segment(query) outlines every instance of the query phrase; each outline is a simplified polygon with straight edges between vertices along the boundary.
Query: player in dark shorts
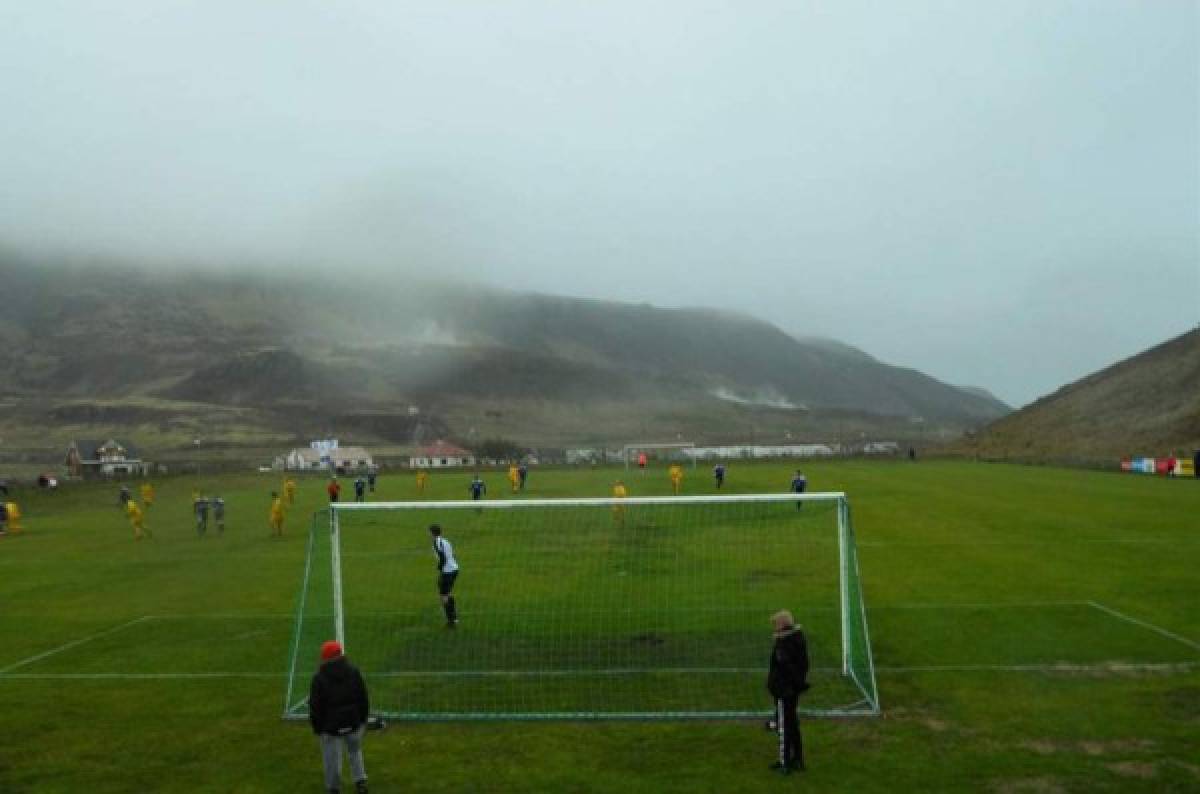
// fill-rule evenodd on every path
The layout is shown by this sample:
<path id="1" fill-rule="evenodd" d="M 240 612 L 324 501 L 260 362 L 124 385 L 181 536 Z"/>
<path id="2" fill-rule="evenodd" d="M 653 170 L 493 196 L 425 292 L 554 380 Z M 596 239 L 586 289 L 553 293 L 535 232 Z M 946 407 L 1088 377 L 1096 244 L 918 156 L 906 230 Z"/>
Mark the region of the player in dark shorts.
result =
<path id="1" fill-rule="evenodd" d="M 438 590 L 447 622 L 447 628 L 456 628 L 458 621 L 456 603 L 452 593 L 459 571 L 459 567 L 456 561 L 452 545 L 446 538 L 442 537 L 442 531 L 440 525 L 435 524 L 430 526 L 430 530 L 433 540 L 433 550 L 437 559 L 438 578 L 437 583 Z"/>

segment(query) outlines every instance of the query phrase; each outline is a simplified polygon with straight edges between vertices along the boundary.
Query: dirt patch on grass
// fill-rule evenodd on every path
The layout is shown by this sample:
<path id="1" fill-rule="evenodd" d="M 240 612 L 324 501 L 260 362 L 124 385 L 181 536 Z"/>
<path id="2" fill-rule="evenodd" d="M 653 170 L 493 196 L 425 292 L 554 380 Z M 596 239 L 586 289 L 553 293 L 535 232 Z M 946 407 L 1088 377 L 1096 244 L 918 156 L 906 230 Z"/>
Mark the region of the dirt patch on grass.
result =
<path id="1" fill-rule="evenodd" d="M 1106 768 L 1115 773 L 1121 776 L 1142 779 L 1153 779 L 1157 774 L 1157 764 L 1148 762 L 1128 761 L 1124 761 L 1105 764 Z"/>
<path id="2" fill-rule="evenodd" d="M 1069 741 L 1059 741 L 1043 738 L 1020 741 L 1018 745 L 1022 749 L 1042 755 L 1050 755 L 1060 753 L 1080 753 L 1093 757 L 1109 756 L 1149 750 L 1155 747 L 1155 742 L 1142 739 L 1120 739 L 1103 741 L 1095 740 Z"/>
<path id="3" fill-rule="evenodd" d="M 1025 778 L 993 781 L 988 788 L 997 794 L 1060 794 L 1067 790 L 1053 778 L 1040 777 L 1038 778 Z"/>

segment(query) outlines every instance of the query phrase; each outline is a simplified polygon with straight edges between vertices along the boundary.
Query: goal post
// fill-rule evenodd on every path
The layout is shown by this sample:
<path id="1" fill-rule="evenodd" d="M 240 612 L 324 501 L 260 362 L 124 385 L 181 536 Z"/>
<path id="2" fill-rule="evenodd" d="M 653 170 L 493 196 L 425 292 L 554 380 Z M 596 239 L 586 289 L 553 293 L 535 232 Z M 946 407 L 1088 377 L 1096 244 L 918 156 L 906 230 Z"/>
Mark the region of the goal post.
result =
<path id="1" fill-rule="evenodd" d="M 692 454 L 696 447 L 695 443 L 691 442 L 647 443 L 626 444 L 622 449 L 622 456 L 625 468 L 629 469 L 636 461 L 639 453 L 645 453 L 649 456 L 653 454 L 663 457 L 670 462 L 689 462 L 694 469 L 697 465 L 697 455 Z"/>
<path id="2" fill-rule="evenodd" d="M 804 628 L 810 646 L 812 688 L 800 702 L 809 715 L 854 716 L 880 713 L 849 502 L 841 492 L 725 496 L 362 503 L 336 504 L 313 519 L 289 652 L 284 718 L 307 716 L 306 695 L 321 641 L 337 637 L 367 678 L 373 707 L 382 717 L 413 720 L 658 719 L 767 717 L 772 712 L 764 684 L 771 643 L 770 615 L 788 608 Z M 454 590 L 461 622 L 447 629 L 436 587 L 436 561 L 428 526 L 439 523 L 461 568 Z"/>

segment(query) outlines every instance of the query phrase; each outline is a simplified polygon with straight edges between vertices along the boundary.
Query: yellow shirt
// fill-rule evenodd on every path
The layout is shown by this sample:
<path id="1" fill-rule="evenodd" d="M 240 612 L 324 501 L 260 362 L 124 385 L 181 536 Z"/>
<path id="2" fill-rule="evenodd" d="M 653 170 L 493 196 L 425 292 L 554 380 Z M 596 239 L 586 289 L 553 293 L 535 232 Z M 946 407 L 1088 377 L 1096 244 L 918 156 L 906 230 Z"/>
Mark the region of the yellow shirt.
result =
<path id="1" fill-rule="evenodd" d="M 683 479 L 683 471 L 681 467 L 677 465 L 670 466 L 669 473 L 670 478 L 674 483 Z"/>
<path id="2" fill-rule="evenodd" d="M 284 514 L 282 501 L 280 498 L 276 497 L 272 502 L 270 510 L 270 517 L 273 522 L 282 521 Z"/>
<path id="3" fill-rule="evenodd" d="M 627 498 L 627 488 L 623 484 L 613 485 L 612 492 L 612 497 L 617 498 Z"/>
<path id="4" fill-rule="evenodd" d="M 152 485 L 147 483 L 140 486 L 140 491 L 143 501 L 148 504 L 154 502 L 155 491 Z"/>
<path id="5" fill-rule="evenodd" d="M 18 504 L 14 502 L 9 502 L 4 505 L 9 519 L 14 522 L 21 518 L 21 513 Z"/>
<path id="6" fill-rule="evenodd" d="M 135 501 L 129 500 L 126 504 L 126 508 L 127 514 L 131 521 L 136 522 L 140 521 L 142 518 L 142 511 Z"/>

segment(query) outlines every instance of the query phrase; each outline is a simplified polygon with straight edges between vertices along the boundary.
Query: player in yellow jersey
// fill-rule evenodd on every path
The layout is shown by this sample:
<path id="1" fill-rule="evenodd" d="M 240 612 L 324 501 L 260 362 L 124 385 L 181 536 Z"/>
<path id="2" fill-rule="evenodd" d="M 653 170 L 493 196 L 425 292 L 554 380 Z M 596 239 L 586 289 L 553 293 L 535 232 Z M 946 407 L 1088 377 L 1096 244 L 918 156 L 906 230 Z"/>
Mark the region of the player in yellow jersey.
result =
<path id="1" fill-rule="evenodd" d="M 297 486 L 296 481 L 292 478 L 288 477 L 283 484 L 283 491 L 289 506 L 294 505 Z"/>
<path id="2" fill-rule="evenodd" d="M 130 499 L 126 504 L 126 512 L 134 532 L 135 540 L 141 540 L 146 534 L 152 537 L 152 533 L 144 524 L 144 515 L 142 510 L 135 500 Z"/>
<path id="3" fill-rule="evenodd" d="M 154 504 L 155 496 L 155 490 L 152 484 L 147 481 L 140 486 L 140 494 L 144 505 L 147 509 Z"/>
<path id="4" fill-rule="evenodd" d="M 509 466 L 508 471 L 508 479 L 510 483 L 512 493 L 517 493 L 520 488 L 520 477 L 518 467 L 514 464 Z"/>
<path id="5" fill-rule="evenodd" d="M 428 474 L 423 470 L 418 470 L 415 475 L 416 488 L 418 495 L 423 495 L 428 479 Z"/>
<path id="6" fill-rule="evenodd" d="M 677 496 L 681 494 L 684 473 L 682 467 L 678 464 L 673 464 L 669 469 L 669 477 L 671 482 L 673 494 Z"/>
<path id="7" fill-rule="evenodd" d="M 7 517 L 7 527 L 10 532 L 20 532 L 24 529 L 20 523 L 22 515 L 19 505 L 14 502 L 6 502 L 4 506 Z"/>
<path id="8" fill-rule="evenodd" d="M 269 523 L 273 537 L 282 537 L 284 529 L 283 527 L 285 514 L 283 505 L 283 501 L 279 496 L 277 492 L 272 492 L 271 495 L 272 500 L 269 513 Z"/>
<path id="9" fill-rule="evenodd" d="M 614 499 L 627 499 L 628 493 L 623 481 L 619 480 L 613 484 L 611 494 Z M 612 511 L 614 523 L 624 526 L 626 509 L 624 505 L 614 504 L 612 507 Z"/>

